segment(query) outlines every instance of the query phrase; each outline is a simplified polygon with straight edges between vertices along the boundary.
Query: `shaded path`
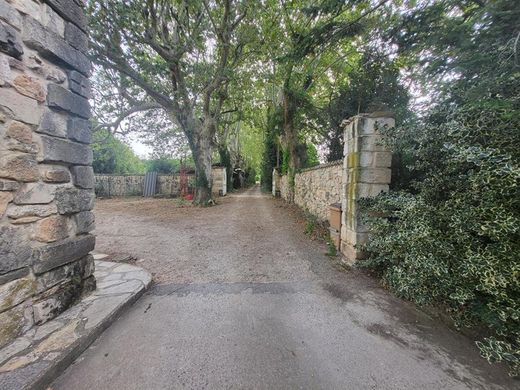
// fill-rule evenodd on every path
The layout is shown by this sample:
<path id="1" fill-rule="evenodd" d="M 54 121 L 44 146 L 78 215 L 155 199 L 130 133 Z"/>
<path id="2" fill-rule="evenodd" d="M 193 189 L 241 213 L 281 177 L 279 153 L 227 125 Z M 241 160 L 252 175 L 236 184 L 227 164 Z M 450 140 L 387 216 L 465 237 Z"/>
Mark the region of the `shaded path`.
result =
<path id="1" fill-rule="evenodd" d="M 170 213 L 166 208 L 155 216 L 146 205 L 123 210 L 108 203 L 97 208 L 99 251 L 106 251 L 113 247 L 146 259 L 140 265 L 154 271 L 160 282 L 101 336 L 99 340 L 54 383 L 53 389 L 219 389 L 224 388 L 247 389 L 471 389 L 514 388 L 501 368 L 489 365 L 481 359 L 471 341 L 452 331 L 384 291 L 371 279 L 355 271 L 346 272 L 334 261 L 324 255 L 326 247 L 308 240 L 292 214 L 280 202 L 262 194 L 255 188 L 241 194 L 228 196 L 218 206 L 208 209 L 180 209 Z"/>

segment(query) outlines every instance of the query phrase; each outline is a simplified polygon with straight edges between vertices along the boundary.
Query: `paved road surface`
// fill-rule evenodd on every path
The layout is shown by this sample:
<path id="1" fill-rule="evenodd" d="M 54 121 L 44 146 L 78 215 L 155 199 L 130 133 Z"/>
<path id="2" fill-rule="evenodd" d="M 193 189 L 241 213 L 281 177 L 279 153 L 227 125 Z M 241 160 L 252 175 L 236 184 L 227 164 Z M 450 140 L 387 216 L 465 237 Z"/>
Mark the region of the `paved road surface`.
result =
<path id="1" fill-rule="evenodd" d="M 101 249 L 110 249 L 110 243 L 140 256 L 147 254 L 151 258 L 142 263 L 157 274 L 168 275 L 106 331 L 53 385 L 53 389 L 97 390 L 108 389 L 457 389 L 509 389 L 520 383 L 508 381 L 502 368 L 489 365 L 479 357 L 472 341 L 454 332 L 378 287 L 375 281 L 355 271 L 346 272 L 333 260 L 324 255 L 326 247 L 307 239 L 292 213 L 279 202 L 263 195 L 255 188 L 242 194 L 229 196 L 219 205 L 207 210 L 193 211 L 189 222 L 177 218 L 175 214 L 155 219 L 137 207 L 128 215 L 106 209 L 98 212 L 98 232 Z M 155 250 L 148 248 L 151 241 Z"/>

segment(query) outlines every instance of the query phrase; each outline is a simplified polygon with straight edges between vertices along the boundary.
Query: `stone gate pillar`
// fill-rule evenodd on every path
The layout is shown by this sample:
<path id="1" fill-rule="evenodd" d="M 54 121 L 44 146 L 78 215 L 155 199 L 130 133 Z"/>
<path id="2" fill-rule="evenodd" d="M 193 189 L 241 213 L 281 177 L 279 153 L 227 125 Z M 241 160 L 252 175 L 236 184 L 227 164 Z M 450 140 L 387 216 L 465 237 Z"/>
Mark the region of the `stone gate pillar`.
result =
<path id="1" fill-rule="evenodd" d="M 90 90 L 88 79 L 91 66 L 85 54 L 87 48 L 86 21 L 83 0 L 0 0 L 0 347 L 35 324 L 44 323 L 70 306 L 84 293 L 95 288 L 93 257 L 88 253 L 94 249 L 95 239 L 89 232 L 93 229 L 94 216 L 91 210 L 94 202 L 91 139 L 89 98 Z"/>
<path id="2" fill-rule="evenodd" d="M 345 256 L 348 262 L 352 263 L 364 256 L 359 246 L 367 242 L 368 236 L 368 228 L 362 224 L 357 201 L 362 198 L 375 196 L 382 192 L 388 192 L 391 178 L 391 167 L 392 153 L 386 147 L 381 144 L 381 137 L 378 130 L 385 126 L 394 127 L 395 121 L 392 114 L 387 112 L 378 112 L 370 114 L 361 114 L 351 118 L 344 122 L 344 156 L 342 186 L 342 216 L 341 239 L 341 251 Z"/>
<path id="3" fill-rule="evenodd" d="M 274 168 L 272 174 L 272 196 L 275 197 L 280 197 L 281 189 L 281 179 L 278 168 Z"/>

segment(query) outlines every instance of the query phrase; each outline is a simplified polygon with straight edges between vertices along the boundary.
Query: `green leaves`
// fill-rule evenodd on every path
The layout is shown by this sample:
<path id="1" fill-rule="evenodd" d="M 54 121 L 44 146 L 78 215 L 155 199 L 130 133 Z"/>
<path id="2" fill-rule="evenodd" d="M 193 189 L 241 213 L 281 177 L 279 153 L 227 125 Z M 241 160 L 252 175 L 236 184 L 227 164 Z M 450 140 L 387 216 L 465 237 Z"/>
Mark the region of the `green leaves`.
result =
<path id="1" fill-rule="evenodd" d="M 446 309 L 459 327 L 485 327 L 491 336 L 477 342 L 483 356 L 492 362 L 504 361 L 510 364 L 512 375 L 520 375 L 520 147 L 520 80 L 514 59 L 511 32 L 519 29 L 520 9 L 506 0 L 478 4 L 444 0 L 418 9 L 402 18 L 405 28 L 395 33 L 409 64 L 415 62 L 434 92 L 441 92 L 422 119 L 384 134 L 402 158 L 398 172 L 405 172 L 394 185 L 395 192 L 364 202 L 365 210 L 383 212 L 386 218 L 369 218 L 373 238 L 365 248 L 371 255 L 359 265 L 377 271 L 385 284 L 399 295 L 420 304 L 435 305 Z"/>

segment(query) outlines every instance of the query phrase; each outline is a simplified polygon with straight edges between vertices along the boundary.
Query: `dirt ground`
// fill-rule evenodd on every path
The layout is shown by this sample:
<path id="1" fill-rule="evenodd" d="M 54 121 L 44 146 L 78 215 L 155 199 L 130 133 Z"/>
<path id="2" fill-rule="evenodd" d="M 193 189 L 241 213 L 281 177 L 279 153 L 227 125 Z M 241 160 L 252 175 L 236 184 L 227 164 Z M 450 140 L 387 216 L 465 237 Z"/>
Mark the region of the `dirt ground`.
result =
<path id="1" fill-rule="evenodd" d="M 261 214 L 268 219 L 260 224 L 257 218 L 259 201 L 251 208 L 251 194 L 237 192 L 226 197 L 217 198 L 217 206 L 206 208 L 197 207 L 180 199 L 158 199 L 137 197 L 127 198 L 98 199 L 95 206 L 97 243 L 96 252 L 111 255 L 109 260 L 134 262 L 152 273 L 155 283 L 229 282 L 241 275 L 240 279 L 246 282 L 262 282 L 276 280 L 286 281 L 311 277 L 309 269 L 298 262 L 289 270 L 282 270 L 275 265 L 276 259 L 268 254 L 291 255 L 287 250 L 286 239 L 305 240 L 321 246 L 324 254 L 328 248 L 319 236 L 322 232 L 318 225 L 316 234 L 305 234 L 306 221 L 303 214 L 296 207 L 290 207 L 281 200 L 273 200 L 275 208 L 264 206 Z M 284 225 L 280 226 L 278 220 L 272 212 L 285 214 Z M 272 241 L 272 230 L 279 232 L 277 241 Z M 263 198 L 259 191 L 256 196 Z M 253 230 L 256 234 L 249 234 Z"/>

